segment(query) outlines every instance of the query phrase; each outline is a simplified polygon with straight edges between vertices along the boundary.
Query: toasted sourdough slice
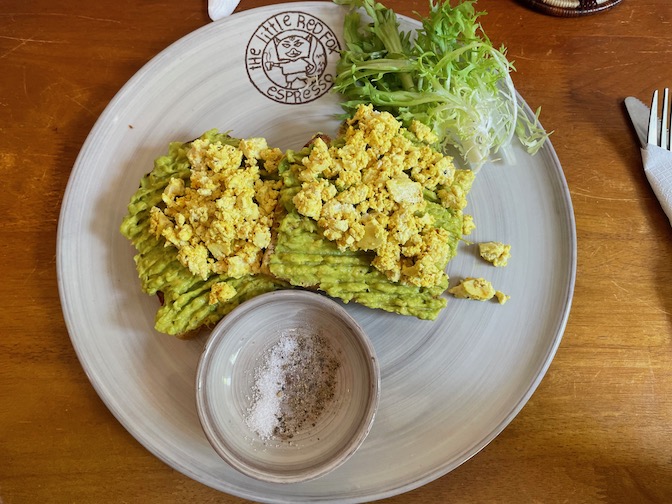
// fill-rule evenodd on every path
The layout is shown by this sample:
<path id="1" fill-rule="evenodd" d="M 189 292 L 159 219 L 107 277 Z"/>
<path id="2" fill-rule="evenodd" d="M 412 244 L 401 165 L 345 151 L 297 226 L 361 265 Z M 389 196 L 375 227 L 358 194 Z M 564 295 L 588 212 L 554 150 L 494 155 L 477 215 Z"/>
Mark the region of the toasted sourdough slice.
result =
<path id="1" fill-rule="evenodd" d="M 333 140 L 318 138 L 300 151 L 287 151 L 279 169 L 283 179 L 280 201 L 288 212 L 280 221 L 272 252 L 266 259 L 268 270 L 275 276 L 295 286 L 316 289 L 347 303 L 353 301 L 371 308 L 427 319 L 435 319 L 447 303 L 443 294 L 448 287 L 447 263 L 455 256 L 465 223 L 463 211 L 474 174 L 467 170 L 456 170 L 449 158 L 444 158 L 416 135 L 391 122 L 389 114 L 380 114 L 369 108 L 360 108 L 357 114 L 346 123 L 341 134 Z M 407 230 L 414 227 L 423 229 L 415 237 Z M 407 206 L 403 199 L 415 199 Z"/>
<path id="2" fill-rule="evenodd" d="M 139 188 L 132 197 L 128 207 L 128 212 L 121 224 L 121 233 L 131 241 L 137 252 L 134 258 L 143 291 L 151 295 L 157 295 L 161 302 L 156 314 L 155 325 L 156 331 L 185 338 L 195 335 L 200 328 L 214 325 L 235 307 L 244 301 L 260 294 L 286 286 L 284 282 L 263 273 L 251 274 L 236 278 L 223 274 L 213 274 L 206 279 L 194 274 L 178 260 L 176 248 L 166 244 L 166 239 L 151 230 L 151 209 L 164 206 L 162 194 L 172 179 L 182 179 L 188 186 L 191 170 L 187 153 L 191 143 L 174 142 L 169 145 L 169 153 L 156 159 L 152 170 L 142 178 Z M 236 294 L 224 302 L 210 303 L 211 287 L 222 284 L 234 289 Z M 204 134 L 201 138 L 213 144 L 219 142 L 226 145 L 238 146 L 239 140 L 212 130 Z"/>

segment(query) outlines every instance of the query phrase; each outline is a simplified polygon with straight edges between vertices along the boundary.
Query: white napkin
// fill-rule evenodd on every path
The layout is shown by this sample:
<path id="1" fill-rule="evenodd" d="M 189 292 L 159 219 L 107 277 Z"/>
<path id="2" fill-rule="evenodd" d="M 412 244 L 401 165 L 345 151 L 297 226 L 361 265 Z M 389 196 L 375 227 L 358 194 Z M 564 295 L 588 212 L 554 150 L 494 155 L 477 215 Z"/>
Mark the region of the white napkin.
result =
<path id="1" fill-rule="evenodd" d="M 638 99 L 634 97 L 627 97 L 624 101 L 641 145 L 641 152 L 644 170 L 648 180 L 665 213 L 672 224 L 672 152 L 647 143 L 650 108 Z"/>
<path id="2" fill-rule="evenodd" d="M 642 157 L 645 173 L 651 186 L 672 225 L 672 152 L 654 145 L 650 144 L 641 149 Z"/>
<path id="3" fill-rule="evenodd" d="M 240 0 L 208 0 L 208 14 L 211 19 L 215 21 L 228 16 L 233 13 L 238 4 L 239 4 Z"/>

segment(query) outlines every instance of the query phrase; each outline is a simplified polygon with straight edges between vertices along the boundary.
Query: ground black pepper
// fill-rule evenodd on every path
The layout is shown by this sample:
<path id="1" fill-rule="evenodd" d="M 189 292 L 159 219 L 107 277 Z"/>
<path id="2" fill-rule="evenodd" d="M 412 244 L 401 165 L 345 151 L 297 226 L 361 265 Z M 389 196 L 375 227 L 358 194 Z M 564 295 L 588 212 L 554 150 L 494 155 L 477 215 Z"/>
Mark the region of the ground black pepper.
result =
<path id="1" fill-rule="evenodd" d="M 255 383 L 247 423 L 262 439 L 275 439 L 289 441 L 299 432 L 307 427 L 316 425 L 318 419 L 335 396 L 340 363 L 337 353 L 325 337 L 305 330 L 297 330 L 287 333 L 264 355 L 262 363 L 255 371 Z"/>

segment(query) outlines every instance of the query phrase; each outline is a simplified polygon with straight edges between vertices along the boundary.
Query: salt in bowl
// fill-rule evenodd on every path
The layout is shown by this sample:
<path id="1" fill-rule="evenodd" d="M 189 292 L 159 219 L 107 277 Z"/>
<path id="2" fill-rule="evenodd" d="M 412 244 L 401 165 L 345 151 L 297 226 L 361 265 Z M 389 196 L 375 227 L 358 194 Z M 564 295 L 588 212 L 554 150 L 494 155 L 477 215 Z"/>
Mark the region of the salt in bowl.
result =
<path id="1" fill-rule="evenodd" d="M 196 384 L 196 399 L 199 418 L 207 439 L 222 459 L 239 471 L 258 480 L 281 483 L 293 483 L 317 478 L 335 469 L 353 455 L 369 433 L 379 401 L 380 371 L 373 347 L 361 327 L 338 303 L 317 293 L 299 290 L 283 290 L 261 295 L 242 304 L 226 316 L 214 329 L 206 344 L 198 366 Z"/>

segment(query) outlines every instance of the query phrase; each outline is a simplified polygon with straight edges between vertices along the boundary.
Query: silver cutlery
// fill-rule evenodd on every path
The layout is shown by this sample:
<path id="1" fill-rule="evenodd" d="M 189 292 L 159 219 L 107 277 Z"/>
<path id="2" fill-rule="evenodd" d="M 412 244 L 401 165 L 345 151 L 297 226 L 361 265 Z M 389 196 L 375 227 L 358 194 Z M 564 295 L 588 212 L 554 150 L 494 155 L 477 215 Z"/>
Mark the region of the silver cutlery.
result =
<path id="1" fill-rule="evenodd" d="M 658 110 L 659 90 L 654 91 L 650 110 L 647 140 L 648 144 L 656 145 L 667 150 L 671 150 L 672 145 L 670 137 L 670 115 L 669 92 L 669 88 L 663 89 L 662 112 L 660 122 L 658 119 Z M 660 123 L 660 131 L 657 129 Z"/>

